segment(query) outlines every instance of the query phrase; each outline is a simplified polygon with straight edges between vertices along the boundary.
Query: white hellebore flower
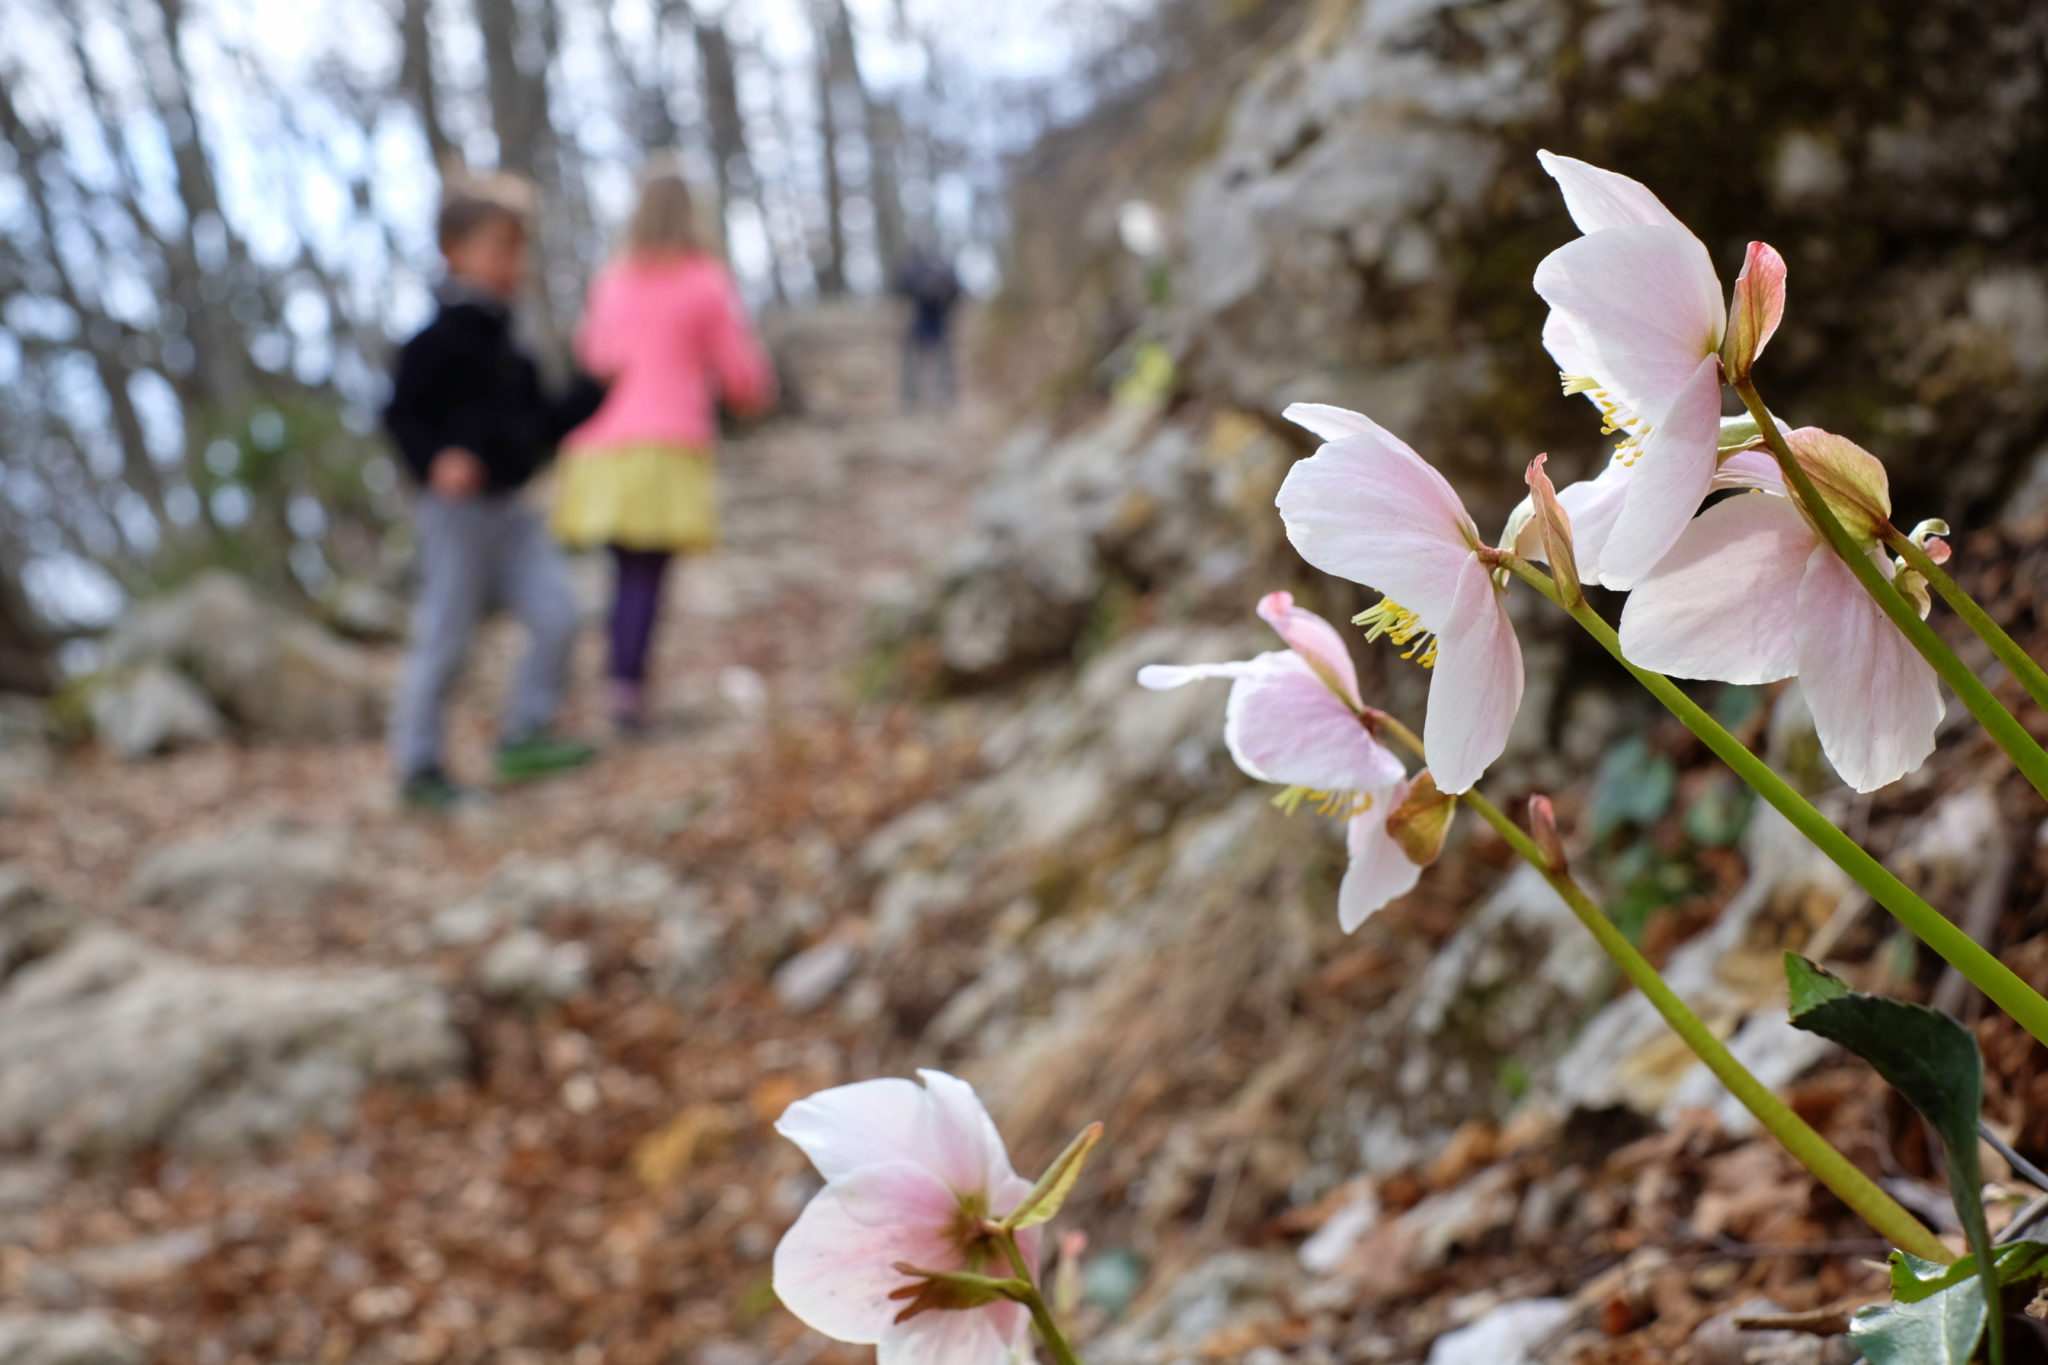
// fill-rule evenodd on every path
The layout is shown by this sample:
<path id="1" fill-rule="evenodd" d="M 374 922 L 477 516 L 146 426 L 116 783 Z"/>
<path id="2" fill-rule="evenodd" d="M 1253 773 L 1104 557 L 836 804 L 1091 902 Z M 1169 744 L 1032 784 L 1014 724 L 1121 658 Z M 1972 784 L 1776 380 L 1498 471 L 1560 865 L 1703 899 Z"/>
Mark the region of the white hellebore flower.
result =
<path id="1" fill-rule="evenodd" d="M 1289 647 L 1246 660 L 1204 665 L 1149 665 L 1138 672 L 1139 684 L 1160 691 L 1203 679 L 1228 678 L 1233 683 L 1226 706 L 1225 742 L 1238 766 L 1250 777 L 1294 789 L 1288 800 L 1314 799 L 1325 812 L 1345 817 L 1350 864 L 1339 890 L 1340 924 L 1346 933 L 1355 930 L 1370 914 L 1413 888 L 1422 870 L 1388 829 L 1388 816 L 1403 804 L 1411 786 L 1401 760 L 1379 743 L 1367 726 L 1355 667 L 1341 636 L 1324 618 L 1295 605 L 1289 593 L 1275 592 L 1262 598 L 1256 610 Z"/>
<path id="2" fill-rule="evenodd" d="M 1407 445 L 1361 414 L 1325 405 L 1294 404 L 1283 414 L 1327 442 L 1290 471 L 1276 498 L 1290 541 L 1311 566 L 1382 592 L 1383 601 L 1360 619 L 1372 636 L 1387 635 L 1433 671 L 1422 740 L 1439 790 L 1453 795 L 1467 791 L 1505 748 L 1524 685 L 1522 655 L 1504 606 L 1505 588 L 1496 581 L 1492 555 L 1449 482 Z"/>
<path id="3" fill-rule="evenodd" d="M 984 1221 L 1012 1212 L 1033 1189 L 1013 1169 L 1001 1136 L 969 1084 L 945 1073 L 925 1069 L 921 1086 L 904 1078 L 877 1079 L 829 1089 L 792 1104 L 775 1125 L 779 1133 L 801 1147 L 826 1182 L 776 1248 L 773 1271 L 774 1291 L 791 1312 L 815 1330 L 841 1341 L 877 1345 L 877 1365 L 1008 1365 L 1029 1330 L 1028 1311 L 1014 1302 L 1000 1301 L 965 1310 L 920 1312 L 903 1319 L 904 1301 L 890 1296 L 913 1282 L 897 1265 L 1007 1277 L 1011 1272 L 997 1244 L 984 1232 Z M 1039 1232 L 1032 1228 L 1016 1234 L 1028 1264 L 1037 1263 Z"/>
<path id="4" fill-rule="evenodd" d="M 1797 675 L 1825 753 L 1837 772 L 1858 791 L 1872 791 L 1916 769 L 1931 752 L 1944 705 L 1934 670 L 1882 611 L 1786 491 L 1772 462 L 1752 459 L 1743 465 L 1760 491 L 1723 500 L 1689 523 L 1670 552 L 1629 596 L 1619 625 L 1623 651 L 1635 665 L 1680 677 L 1758 685 Z M 1788 433 L 1790 446 L 1848 530 L 1889 575 L 1897 569 L 1878 549 L 1877 528 L 1891 513 L 1888 482 L 1881 463 L 1850 441 L 1815 428 Z"/>
<path id="5" fill-rule="evenodd" d="M 1733 326 L 1707 247 L 1644 186 L 1624 176 L 1545 151 L 1538 158 L 1558 184 L 1582 236 L 1551 253 L 1536 268 L 1535 289 L 1552 307 L 1543 340 L 1559 367 L 1568 392 L 1583 393 L 1601 409 L 1609 431 L 1623 435 L 1616 460 L 1599 478 L 1565 488 L 1559 499 L 1572 518 L 1583 577 L 1613 588 L 1631 588 L 1664 556 L 1704 500 L 1716 473 L 1722 371 L 1741 378 L 1776 328 L 1784 305 L 1784 264 L 1774 250 L 1752 242 L 1736 287 Z"/>

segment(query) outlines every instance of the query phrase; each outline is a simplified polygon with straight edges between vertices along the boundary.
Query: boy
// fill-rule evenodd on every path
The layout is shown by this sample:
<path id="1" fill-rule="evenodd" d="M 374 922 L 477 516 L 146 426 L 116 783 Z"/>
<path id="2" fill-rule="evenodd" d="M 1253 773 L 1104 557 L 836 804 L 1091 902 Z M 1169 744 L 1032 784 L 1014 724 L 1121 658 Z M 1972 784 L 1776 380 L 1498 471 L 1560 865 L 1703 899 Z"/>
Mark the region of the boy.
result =
<path id="1" fill-rule="evenodd" d="M 473 189 L 454 191 L 438 217 L 438 240 L 447 268 L 436 315 L 400 352 L 384 423 L 421 489 L 416 523 L 420 584 L 407 660 L 393 711 L 391 741 L 406 804 L 444 810 L 463 796 L 443 769 L 444 706 L 476 625 L 490 605 L 502 604 L 519 617 L 532 639 L 507 703 L 495 761 L 500 776 L 511 781 L 574 768 L 592 759 L 591 747 L 551 733 L 577 628 L 578 608 L 562 561 L 535 513 L 523 504 L 519 490 L 550 457 L 563 436 L 594 413 L 603 395 L 594 381 L 581 376 L 562 400 L 544 395 L 535 364 L 511 335 L 510 306 L 524 284 L 527 231 L 523 214 L 506 195 Z"/>

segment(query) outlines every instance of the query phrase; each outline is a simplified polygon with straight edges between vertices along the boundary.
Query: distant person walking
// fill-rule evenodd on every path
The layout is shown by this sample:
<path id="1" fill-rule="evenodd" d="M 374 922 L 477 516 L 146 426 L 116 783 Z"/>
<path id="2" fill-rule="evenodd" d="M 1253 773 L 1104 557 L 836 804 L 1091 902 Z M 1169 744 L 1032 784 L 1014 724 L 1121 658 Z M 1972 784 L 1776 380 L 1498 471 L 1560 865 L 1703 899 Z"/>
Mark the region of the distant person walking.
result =
<path id="1" fill-rule="evenodd" d="M 454 190 L 440 212 L 437 238 L 447 268 L 436 315 L 399 353 L 385 424 L 420 489 L 416 518 L 419 582 L 409 650 L 393 713 L 391 740 L 405 801 L 416 806 L 442 810 L 463 796 L 443 767 L 445 703 L 481 617 L 495 603 L 514 611 L 532 638 L 503 716 L 495 767 L 502 779 L 517 780 L 576 767 L 593 757 L 590 746 L 553 733 L 577 626 L 577 606 L 562 558 L 519 491 L 552 456 L 563 435 L 597 408 L 603 390 L 584 375 L 560 399 L 545 393 L 536 366 L 512 335 L 511 310 L 526 277 L 527 221 L 509 182 Z"/>
<path id="2" fill-rule="evenodd" d="M 902 357 L 902 397 L 905 408 L 919 407 L 929 379 L 940 406 L 949 405 L 956 395 L 956 380 L 951 335 L 951 318 L 963 292 L 958 276 L 950 262 L 927 246 L 913 248 L 897 281 L 897 292 L 909 302 L 910 313 Z"/>
<path id="3" fill-rule="evenodd" d="M 648 661 L 659 615 L 664 581 L 672 556 L 714 548 L 720 531 L 714 452 L 719 403 L 741 413 L 762 410 L 774 399 L 773 369 L 751 329 L 731 276 L 701 240 L 693 195 L 679 173 L 661 168 L 645 175 L 621 252 L 596 280 L 577 338 L 578 361 L 611 384 L 597 415 L 569 436 L 553 516 L 555 535 L 570 548 L 607 547 L 615 567 L 609 666 L 614 721 L 627 734 L 643 729 L 649 718 Z"/>

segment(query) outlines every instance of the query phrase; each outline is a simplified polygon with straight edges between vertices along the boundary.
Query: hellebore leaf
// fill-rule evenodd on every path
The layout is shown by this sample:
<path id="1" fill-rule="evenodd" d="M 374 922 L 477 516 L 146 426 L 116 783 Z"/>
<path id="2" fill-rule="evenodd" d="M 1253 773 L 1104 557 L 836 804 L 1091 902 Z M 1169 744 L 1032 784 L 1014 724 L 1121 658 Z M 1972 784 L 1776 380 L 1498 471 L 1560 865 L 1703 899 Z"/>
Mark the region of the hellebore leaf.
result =
<path id="1" fill-rule="evenodd" d="M 1977 1264 L 1995 1266 L 1981 1195 L 1982 1177 L 1978 1145 L 1978 1125 L 1982 1107 L 1982 1058 L 1974 1035 L 1960 1023 L 1935 1009 L 1858 992 L 1814 963 L 1788 951 L 1785 965 L 1791 1000 L 1790 1021 L 1797 1028 L 1818 1034 L 1863 1058 L 1930 1123 L 1942 1143 L 1951 1194 Z M 1981 1279 L 1980 1308 L 1988 1303 L 1992 1360 L 2002 1360 L 2002 1329 L 1997 1313 L 2002 1301 L 1995 1275 Z"/>
<path id="2" fill-rule="evenodd" d="M 1851 1317 L 1849 1339 L 1871 1365 L 1971 1365 L 1988 1316 L 1985 1298 L 1970 1285 L 1958 1285 L 1913 1303 L 1894 1303 L 1861 1309 Z"/>
<path id="3" fill-rule="evenodd" d="M 1895 1302 L 1913 1303 L 1965 1284 L 1976 1276 L 1976 1257 L 1967 1255 L 1949 1265 L 1932 1262 L 1895 1249 L 1890 1256 L 1890 1279 Z M 1994 1277 L 2001 1286 L 2012 1286 L 2048 1276 L 2048 1244 L 2023 1240 L 1998 1247 L 1993 1256 Z"/>
<path id="4" fill-rule="evenodd" d="M 1014 1230 L 1032 1227 L 1047 1222 L 1056 1215 L 1076 1184 L 1090 1154 L 1103 1135 L 1103 1125 L 1098 1121 L 1084 1129 L 1054 1161 L 1015 1210 L 1002 1220 L 1005 1228 Z"/>

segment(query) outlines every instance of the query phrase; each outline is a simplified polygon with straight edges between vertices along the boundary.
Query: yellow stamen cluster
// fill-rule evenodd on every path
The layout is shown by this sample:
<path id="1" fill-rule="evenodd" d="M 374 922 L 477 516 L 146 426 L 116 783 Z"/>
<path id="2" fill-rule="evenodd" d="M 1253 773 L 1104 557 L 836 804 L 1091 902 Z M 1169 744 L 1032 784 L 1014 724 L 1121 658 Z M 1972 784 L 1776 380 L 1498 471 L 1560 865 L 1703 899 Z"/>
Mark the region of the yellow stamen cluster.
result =
<path id="1" fill-rule="evenodd" d="M 1642 453 L 1642 443 L 1654 429 L 1638 417 L 1625 411 L 1596 379 L 1590 377 L 1560 374 L 1562 389 L 1567 396 L 1584 393 L 1601 411 L 1603 418 L 1602 435 L 1622 434 L 1623 438 L 1617 445 L 1614 458 L 1625 465 L 1633 465 Z"/>
<path id="2" fill-rule="evenodd" d="M 1374 800 L 1369 793 L 1320 791 L 1300 786 L 1289 786 L 1272 798 L 1272 804 L 1290 816 L 1295 815 L 1303 804 L 1313 802 L 1315 811 L 1320 815 L 1347 819 L 1371 809 Z"/>
<path id="3" fill-rule="evenodd" d="M 1372 641 L 1384 636 L 1390 638 L 1396 645 L 1405 647 L 1403 657 L 1418 661 L 1426 668 L 1433 667 L 1437 659 L 1438 646 L 1436 636 L 1428 630 L 1414 613 L 1388 598 L 1383 598 L 1379 604 L 1355 617 L 1353 623 L 1367 628 L 1367 640 Z"/>

